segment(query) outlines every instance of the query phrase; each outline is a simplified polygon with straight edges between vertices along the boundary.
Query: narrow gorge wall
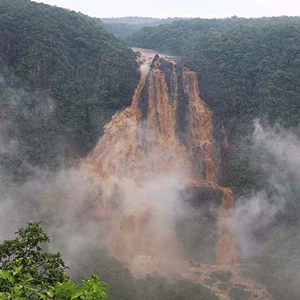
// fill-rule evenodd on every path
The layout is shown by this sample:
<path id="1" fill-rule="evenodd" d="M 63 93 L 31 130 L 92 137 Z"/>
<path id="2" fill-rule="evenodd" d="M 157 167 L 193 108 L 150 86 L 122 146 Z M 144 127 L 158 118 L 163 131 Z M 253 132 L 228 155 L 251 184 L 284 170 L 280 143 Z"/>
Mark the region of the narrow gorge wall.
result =
<path id="1" fill-rule="evenodd" d="M 219 264 L 231 264 L 237 262 L 237 257 L 231 218 L 234 199 L 230 189 L 219 186 L 218 181 L 220 169 L 220 149 L 213 136 L 213 113 L 200 98 L 196 74 L 178 63 L 171 57 L 154 57 L 155 53 L 143 50 L 139 61 L 141 78 L 135 92 L 131 106 L 113 116 L 112 120 L 105 127 L 105 132 L 92 152 L 83 164 L 83 168 L 99 185 L 99 200 L 97 204 L 98 214 L 103 220 L 103 235 L 111 254 L 126 264 L 135 274 L 156 271 L 163 273 L 175 273 L 176 262 L 185 261 L 186 257 L 184 241 L 178 234 L 178 219 L 184 222 L 185 218 L 183 211 L 188 202 L 193 202 L 197 205 L 203 201 L 214 204 L 214 212 L 217 218 L 216 249 L 210 249 Z"/>

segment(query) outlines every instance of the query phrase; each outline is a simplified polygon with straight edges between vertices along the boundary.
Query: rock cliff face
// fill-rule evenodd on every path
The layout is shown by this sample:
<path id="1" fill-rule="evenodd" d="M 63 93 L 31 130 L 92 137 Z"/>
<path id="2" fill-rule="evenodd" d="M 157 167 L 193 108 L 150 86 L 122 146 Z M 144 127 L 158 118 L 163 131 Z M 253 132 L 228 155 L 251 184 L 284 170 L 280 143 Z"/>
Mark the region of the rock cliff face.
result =
<path id="1" fill-rule="evenodd" d="M 189 259 L 206 259 L 204 253 L 210 253 L 212 262 L 219 264 L 232 264 L 237 262 L 236 247 L 232 230 L 231 216 L 234 199 L 231 190 L 219 185 L 221 153 L 227 145 L 225 132 L 218 133 L 222 140 L 216 141 L 213 136 L 213 113 L 200 98 L 196 74 L 183 66 L 172 57 L 159 57 L 150 51 L 143 51 L 139 59 L 141 78 L 134 95 L 131 106 L 116 114 L 106 126 L 104 134 L 86 160 L 83 166 L 99 184 L 99 214 L 104 220 L 103 232 L 111 254 L 126 264 L 134 273 L 142 273 L 154 271 L 165 273 L 173 273 L 177 262 Z"/>

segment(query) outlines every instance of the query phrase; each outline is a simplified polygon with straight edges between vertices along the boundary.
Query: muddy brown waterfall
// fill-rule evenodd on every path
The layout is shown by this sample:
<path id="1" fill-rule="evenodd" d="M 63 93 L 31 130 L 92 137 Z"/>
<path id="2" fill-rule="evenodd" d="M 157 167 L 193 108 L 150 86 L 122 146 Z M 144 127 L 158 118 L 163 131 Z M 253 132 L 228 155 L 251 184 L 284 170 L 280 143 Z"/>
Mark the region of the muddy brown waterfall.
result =
<path id="1" fill-rule="evenodd" d="M 200 98 L 197 78 L 195 73 L 177 63 L 175 59 L 164 56 L 152 61 L 155 53 L 144 50 L 139 60 L 141 78 L 133 97 L 132 105 L 124 110 L 115 114 L 110 122 L 106 125 L 104 134 L 86 160 L 83 167 L 99 185 L 99 201 L 97 205 L 100 218 L 104 219 L 103 233 L 110 253 L 128 266 L 133 273 L 141 274 L 153 271 L 170 274 L 175 271 L 177 263 L 186 260 L 182 246 L 177 236 L 174 215 L 174 207 L 180 208 L 181 194 L 189 187 L 212 189 L 222 193 L 223 198 L 219 206 L 216 259 L 218 264 L 231 264 L 237 262 L 237 257 L 234 238 L 232 231 L 231 215 L 233 204 L 233 196 L 231 190 L 219 186 L 218 181 L 220 166 L 220 147 L 213 137 L 213 113 Z"/>

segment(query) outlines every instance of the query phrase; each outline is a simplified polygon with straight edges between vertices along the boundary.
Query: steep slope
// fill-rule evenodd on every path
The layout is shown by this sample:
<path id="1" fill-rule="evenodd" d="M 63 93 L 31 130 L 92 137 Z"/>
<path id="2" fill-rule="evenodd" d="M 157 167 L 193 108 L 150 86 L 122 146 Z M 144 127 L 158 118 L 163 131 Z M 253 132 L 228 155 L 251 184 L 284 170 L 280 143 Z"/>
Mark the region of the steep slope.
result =
<path id="1" fill-rule="evenodd" d="M 3 138 L 18 140 L 21 156 L 34 165 L 54 165 L 61 162 L 60 157 L 75 157 L 84 155 L 94 146 L 103 125 L 115 111 L 128 105 L 125 100 L 133 93 L 138 77 L 136 73 L 136 65 L 134 53 L 123 43 L 118 40 L 87 16 L 59 8 L 24 0 L 16 0 L 12 1 L 0 0 L 0 78 L 1 92 L 0 96 L 1 128 L 6 128 L 2 134 L 8 136 Z"/>

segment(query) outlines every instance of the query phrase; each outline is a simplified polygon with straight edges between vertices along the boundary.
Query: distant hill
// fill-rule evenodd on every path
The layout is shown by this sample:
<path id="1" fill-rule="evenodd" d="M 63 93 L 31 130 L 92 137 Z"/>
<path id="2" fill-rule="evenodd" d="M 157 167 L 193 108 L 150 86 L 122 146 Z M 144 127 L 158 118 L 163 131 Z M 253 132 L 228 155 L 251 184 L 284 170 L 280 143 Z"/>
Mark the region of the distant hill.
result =
<path id="1" fill-rule="evenodd" d="M 159 24 L 171 23 L 176 20 L 180 20 L 184 18 L 160 18 L 144 17 L 130 16 L 128 17 L 106 18 L 101 18 L 101 19 L 104 23 L 108 23 L 112 24 L 121 23 L 126 24 L 139 25 L 150 24 L 155 23 L 156 25 Z"/>
<path id="2" fill-rule="evenodd" d="M 112 33 L 116 36 L 120 38 L 125 39 L 132 34 L 144 27 L 151 26 L 149 27 L 157 26 L 161 24 L 169 24 L 177 20 L 181 20 L 184 18 L 165 18 L 159 19 L 161 18 L 141 17 L 121 17 L 119 18 L 95 18 L 96 22 L 103 25 L 106 30 Z"/>

